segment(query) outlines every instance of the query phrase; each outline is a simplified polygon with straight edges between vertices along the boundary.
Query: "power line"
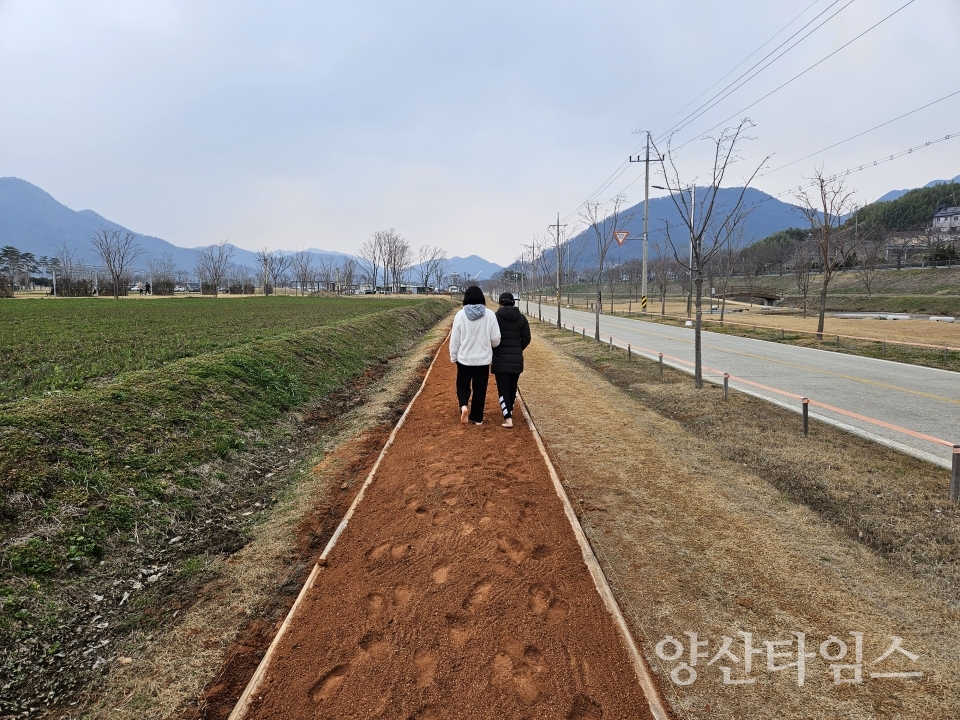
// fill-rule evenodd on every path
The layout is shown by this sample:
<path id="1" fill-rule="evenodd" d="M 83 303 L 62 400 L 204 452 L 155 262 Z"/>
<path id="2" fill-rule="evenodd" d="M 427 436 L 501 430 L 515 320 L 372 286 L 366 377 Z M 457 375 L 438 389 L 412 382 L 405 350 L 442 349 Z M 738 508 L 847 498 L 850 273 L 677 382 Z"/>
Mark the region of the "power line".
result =
<path id="1" fill-rule="evenodd" d="M 818 19 L 840 0 L 836 0 L 773 50 L 752 66 L 735 80 L 677 123 L 668 131 L 661 134 L 659 140 L 674 132 L 678 132 L 700 117 L 747 83 L 812 35 L 854 2 L 856 0 L 850 0 L 832 15 L 819 24 L 781 53 L 751 75 L 751 72 Z"/>
<path id="2" fill-rule="evenodd" d="M 908 116 L 930 107 L 954 96 L 960 94 L 960 90 L 958 90 L 927 104 L 866 130 L 796 160 L 760 174 L 756 177 L 763 177 L 808 159 L 876 130 Z"/>
<path id="3" fill-rule="evenodd" d="M 775 38 L 782 33 L 800 17 L 821 0 L 814 0 L 807 8 L 791 20 L 746 58 L 739 63 L 693 100 L 659 126 L 658 128 L 667 122 L 681 112 L 715 86 L 768 44 Z M 578 206 L 562 219 L 567 220 L 577 213 L 578 209 L 585 203 L 589 201 L 601 193 L 620 177 L 630 167 L 628 162 L 624 162 L 614 170 L 608 178 Z M 834 5 L 841 0 L 835 0 L 809 22 L 814 21 Z M 801 31 L 811 23 L 808 23 L 796 32 L 803 32 Z M 789 42 L 796 33 L 790 37 L 784 42 Z M 637 152 L 641 146 L 637 146 L 633 152 Z M 778 49 L 782 44 L 773 50 L 774 53 Z M 769 54 L 759 61 L 769 57 Z"/>
<path id="4" fill-rule="evenodd" d="M 916 0 L 909 0 L 905 4 L 859 34 L 852 39 L 793 77 L 749 105 L 708 129 L 695 138 L 690 139 L 675 149 L 680 149 L 696 139 L 702 138 L 704 134 L 716 129 L 738 116 L 742 113 L 766 99 L 804 75 L 861 38 L 914 2 Z"/>
<path id="5" fill-rule="evenodd" d="M 803 15 L 820 0 L 815 0 L 795 17 L 743 60 L 726 73 L 692 100 L 659 125 L 654 128 L 650 133 L 655 133 L 664 125 L 678 115 L 730 75 L 779 35 Z"/>

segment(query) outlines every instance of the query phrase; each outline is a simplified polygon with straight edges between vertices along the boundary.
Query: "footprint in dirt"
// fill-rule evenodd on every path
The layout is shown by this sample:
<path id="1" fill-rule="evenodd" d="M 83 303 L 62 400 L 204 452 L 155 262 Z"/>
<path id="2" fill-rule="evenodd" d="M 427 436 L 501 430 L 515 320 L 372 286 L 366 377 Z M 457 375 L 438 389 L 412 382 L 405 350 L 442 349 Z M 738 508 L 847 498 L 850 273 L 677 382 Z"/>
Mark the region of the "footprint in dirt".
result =
<path id="1" fill-rule="evenodd" d="M 434 582 L 438 584 L 444 584 L 448 579 L 451 567 L 451 564 L 448 558 L 444 558 L 434 566 L 434 568 L 431 573 L 431 576 Z"/>
<path id="2" fill-rule="evenodd" d="M 456 614 L 449 614 L 445 617 L 450 639 L 453 645 L 457 647 L 462 647 L 471 639 L 472 635 L 469 621 L 465 618 Z"/>
<path id="3" fill-rule="evenodd" d="M 366 614 L 369 622 L 375 622 L 392 611 L 405 605 L 410 599 L 413 593 L 410 587 L 406 585 L 398 585 L 384 592 L 374 592 L 367 595 L 365 599 Z"/>
<path id="4" fill-rule="evenodd" d="M 503 648 L 494 658 L 491 671 L 491 680 L 494 684 L 510 687 L 524 705 L 532 705 L 537 701 L 542 691 L 541 680 L 548 669 L 539 649 L 533 645 L 525 645 L 514 638 L 508 636 L 503 643 Z"/>
<path id="5" fill-rule="evenodd" d="M 488 578 L 475 584 L 462 604 L 462 608 L 471 612 L 475 612 L 486 603 L 492 590 L 493 584 Z"/>
<path id="6" fill-rule="evenodd" d="M 415 500 L 410 501 L 406 506 L 408 510 L 413 512 L 417 517 L 421 518 L 426 516 L 428 512 L 427 510 L 419 500 L 413 499 Z"/>
<path id="7" fill-rule="evenodd" d="M 330 699 L 338 692 L 352 663 L 344 663 L 336 666 L 321 676 L 313 685 L 309 691 L 309 697 L 315 704 Z"/>
<path id="8" fill-rule="evenodd" d="M 389 643 L 384 637 L 382 633 L 375 631 L 371 631 L 366 633 L 359 639 L 358 644 L 362 651 L 366 653 L 376 660 L 382 659 L 388 655 L 390 651 Z"/>
<path id="9" fill-rule="evenodd" d="M 417 686 L 421 688 L 426 687 L 432 684 L 436 670 L 438 655 L 435 650 L 421 648 L 416 651 L 414 655 L 414 663 L 416 674 L 416 680 Z"/>
<path id="10" fill-rule="evenodd" d="M 377 546 L 368 551 L 366 554 L 367 559 L 373 561 L 377 561 L 386 556 L 386 554 L 390 551 L 392 544 L 388 542 Z"/>
<path id="11" fill-rule="evenodd" d="M 498 549 L 508 557 L 512 561 L 517 564 L 522 563 L 530 554 L 533 549 L 530 542 L 517 536 L 504 534 L 499 536 L 497 542 Z"/>
<path id="12" fill-rule="evenodd" d="M 569 605 L 563 600 L 556 597 L 554 587 L 540 584 L 532 584 L 528 590 L 528 606 L 533 614 L 546 620 L 547 624 L 553 624 L 566 618 L 569 613 Z"/>
<path id="13" fill-rule="evenodd" d="M 568 720 L 601 720 L 603 714 L 602 707 L 586 695 L 578 694 L 574 699 L 573 705 L 571 710 L 567 715 Z"/>

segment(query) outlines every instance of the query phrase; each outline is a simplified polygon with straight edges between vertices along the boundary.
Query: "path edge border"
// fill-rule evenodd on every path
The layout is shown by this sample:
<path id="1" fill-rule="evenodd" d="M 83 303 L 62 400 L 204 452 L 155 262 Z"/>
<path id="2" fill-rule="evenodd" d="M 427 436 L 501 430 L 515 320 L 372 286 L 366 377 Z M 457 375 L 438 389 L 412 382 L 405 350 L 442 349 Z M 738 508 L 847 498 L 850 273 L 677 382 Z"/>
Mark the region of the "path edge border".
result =
<path id="1" fill-rule="evenodd" d="M 531 431 L 547 467 L 556 492 L 559 497 L 595 586 L 608 612 L 614 620 L 628 654 L 632 661 L 637 679 L 646 698 L 651 713 L 656 720 L 670 720 L 670 715 L 664 707 L 660 694 L 645 660 L 641 654 L 586 535 L 561 482 L 527 404 L 518 391 L 527 424 Z"/>
<path id="2" fill-rule="evenodd" d="M 363 497 L 387 451 L 394 442 L 397 432 L 404 423 L 413 405 L 423 390 L 435 364 L 443 349 L 450 332 L 448 330 L 441 341 L 420 386 L 394 427 L 381 451 L 347 511 L 328 542 L 290 609 L 265 654 L 229 716 L 227 720 L 242 720 L 250 707 L 254 694 L 259 690 L 280 641 L 285 634 L 302 601 L 313 586 L 319 572 Z"/>

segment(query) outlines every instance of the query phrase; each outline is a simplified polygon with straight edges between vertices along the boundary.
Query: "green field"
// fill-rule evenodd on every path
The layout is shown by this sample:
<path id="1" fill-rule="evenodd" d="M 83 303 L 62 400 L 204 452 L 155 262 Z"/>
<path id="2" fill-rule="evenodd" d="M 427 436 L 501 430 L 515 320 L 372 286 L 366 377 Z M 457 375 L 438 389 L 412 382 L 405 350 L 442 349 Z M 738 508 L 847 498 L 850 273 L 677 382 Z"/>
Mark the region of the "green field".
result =
<path id="1" fill-rule="evenodd" d="M 227 348 L 289 332 L 299 331 L 410 304 L 415 299 L 253 297 L 241 299 L 183 298 L 145 301 L 81 299 L 34 300 L 0 302 L 0 403 L 108 382 L 122 372 L 155 368 L 175 360 Z"/>

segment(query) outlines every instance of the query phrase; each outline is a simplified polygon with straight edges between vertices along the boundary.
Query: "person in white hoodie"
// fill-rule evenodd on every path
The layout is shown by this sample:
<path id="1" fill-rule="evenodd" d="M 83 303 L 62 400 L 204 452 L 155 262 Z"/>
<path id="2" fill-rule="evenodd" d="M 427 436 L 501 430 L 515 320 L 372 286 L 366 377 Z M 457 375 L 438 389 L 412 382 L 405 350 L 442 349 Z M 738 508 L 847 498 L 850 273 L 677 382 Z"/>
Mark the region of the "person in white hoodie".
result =
<path id="1" fill-rule="evenodd" d="M 499 345 L 501 338 L 500 330 L 495 314 L 485 307 L 485 298 L 482 290 L 477 286 L 469 286 L 464 293 L 463 307 L 455 316 L 449 344 L 451 362 L 457 365 L 456 391 L 460 408 L 460 418 L 462 425 L 471 421 L 478 425 L 482 425 L 488 379 L 493 348 Z"/>

